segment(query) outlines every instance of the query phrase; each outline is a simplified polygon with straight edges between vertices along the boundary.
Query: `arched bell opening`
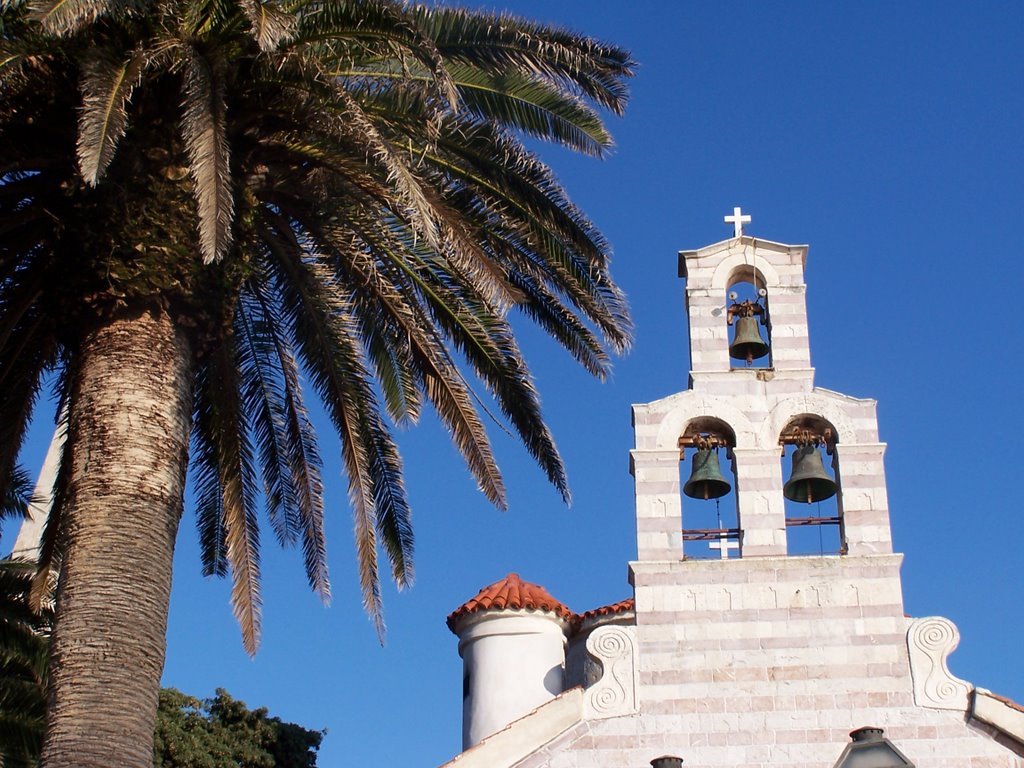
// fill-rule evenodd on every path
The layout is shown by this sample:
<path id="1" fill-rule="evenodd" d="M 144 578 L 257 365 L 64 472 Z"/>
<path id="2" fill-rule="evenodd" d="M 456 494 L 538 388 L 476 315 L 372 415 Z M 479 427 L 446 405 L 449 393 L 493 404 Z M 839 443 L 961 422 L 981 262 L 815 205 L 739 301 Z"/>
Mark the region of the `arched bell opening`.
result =
<path id="1" fill-rule="evenodd" d="M 728 283 L 726 300 L 729 347 L 729 355 L 732 368 L 771 368 L 771 329 L 767 285 L 761 272 L 751 265 L 744 265 L 733 271 Z"/>
<path id="2" fill-rule="evenodd" d="M 729 425 L 718 419 L 707 417 L 691 421 L 679 440 L 682 489 L 683 555 L 689 559 L 729 558 L 740 555 L 742 534 L 738 522 L 735 460 L 732 449 L 735 445 L 735 434 Z"/>
<path id="3" fill-rule="evenodd" d="M 782 448 L 787 549 L 788 555 L 828 555 L 845 554 L 845 536 L 843 524 L 841 482 L 837 450 L 838 432 L 831 423 L 816 415 L 805 414 L 793 418 L 781 432 L 779 442 Z"/>

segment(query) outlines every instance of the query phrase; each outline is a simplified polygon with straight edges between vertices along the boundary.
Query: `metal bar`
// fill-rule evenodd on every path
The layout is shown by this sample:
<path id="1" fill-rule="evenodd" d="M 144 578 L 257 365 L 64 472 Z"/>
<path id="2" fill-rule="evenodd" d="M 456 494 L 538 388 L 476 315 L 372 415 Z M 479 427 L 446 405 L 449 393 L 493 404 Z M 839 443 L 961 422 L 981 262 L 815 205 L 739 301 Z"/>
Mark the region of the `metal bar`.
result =
<path id="1" fill-rule="evenodd" d="M 792 517 L 786 518 L 786 527 L 819 525 L 838 525 L 841 519 L 837 516 L 835 517 Z"/>
<path id="2" fill-rule="evenodd" d="M 737 528 L 731 528 L 729 529 L 683 529 L 681 532 L 684 541 L 708 541 L 724 539 L 739 539 L 741 530 Z"/>

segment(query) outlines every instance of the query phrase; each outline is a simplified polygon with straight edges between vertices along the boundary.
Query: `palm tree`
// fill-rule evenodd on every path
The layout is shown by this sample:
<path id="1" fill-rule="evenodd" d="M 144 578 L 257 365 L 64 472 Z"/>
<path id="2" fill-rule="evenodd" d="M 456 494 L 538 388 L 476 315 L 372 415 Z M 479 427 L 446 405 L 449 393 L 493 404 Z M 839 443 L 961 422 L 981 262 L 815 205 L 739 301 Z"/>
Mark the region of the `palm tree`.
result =
<path id="1" fill-rule="evenodd" d="M 314 387 L 339 435 L 353 516 L 365 608 L 381 630 L 378 548 L 400 588 L 412 581 L 412 533 L 400 459 L 388 425 L 415 422 L 426 404 L 438 412 L 487 499 L 504 508 L 505 493 L 466 371 L 476 376 L 551 482 L 568 501 L 566 476 L 509 319 L 519 313 L 549 332 L 588 371 L 603 378 L 612 352 L 627 348 L 632 330 L 624 298 L 610 276 L 608 244 L 519 137 L 526 135 L 601 157 L 612 143 L 596 110 L 623 111 L 632 62 L 621 48 L 505 15 L 364 0 L 5 0 L 0 10 L 0 482 L 9 479 L 44 377 L 53 377 L 67 434 L 41 554 L 37 595 L 52 564 L 60 564 L 44 766 L 148 766 L 164 642 L 172 558 L 188 465 L 193 468 L 204 572 L 233 576 L 233 601 L 246 648 L 254 653 L 259 637 L 259 502 L 262 494 L 272 531 L 283 544 L 301 542 L 310 586 L 327 600 L 319 452 L 303 401 L 303 381 Z"/>

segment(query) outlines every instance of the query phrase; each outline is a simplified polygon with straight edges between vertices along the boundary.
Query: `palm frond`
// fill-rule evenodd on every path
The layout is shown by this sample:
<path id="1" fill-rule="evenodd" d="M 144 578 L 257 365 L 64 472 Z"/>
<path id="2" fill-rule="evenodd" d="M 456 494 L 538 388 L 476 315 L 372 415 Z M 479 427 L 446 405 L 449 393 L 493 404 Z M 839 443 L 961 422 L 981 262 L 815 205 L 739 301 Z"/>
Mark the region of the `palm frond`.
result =
<path id="1" fill-rule="evenodd" d="M 411 373 L 410 345 L 401 328 L 372 302 L 365 302 L 360 317 L 361 332 L 376 378 L 379 383 L 389 417 L 399 426 L 414 424 L 419 420 L 422 403 L 420 392 Z"/>
<path id="2" fill-rule="evenodd" d="M 602 158 L 614 143 L 599 115 L 577 95 L 554 86 L 544 79 L 517 71 L 496 73 L 457 62 L 447 65 L 452 79 L 460 94 L 460 100 L 466 110 L 483 119 L 498 121 L 506 128 L 559 144 L 588 155 Z M 374 63 L 353 70 L 338 70 L 332 74 L 352 79 L 351 89 L 359 89 L 364 81 L 366 90 L 379 93 L 382 87 L 374 81 L 394 81 L 393 87 L 385 89 L 390 97 L 411 82 L 425 82 L 430 75 L 388 62 Z"/>
<path id="3" fill-rule="evenodd" d="M 591 38 L 506 14 L 493 14 L 456 8 L 420 6 L 416 10 L 419 24 L 444 57 L 500 72 L 514 70 L 535 72 L 557 83 L 577 88 L 588 98 L 620 115 L 628 96 L 625 80 L 632 75 L 635 64 L 624 49 L 599 42 Z"/>
<path id="4" fill-rule="evenodd" d="M 5 497 L 17 455 L 20 449 L 39 389 L 40 378 L 52 363 L 56 345 L 47 321 L 41 316 L 27 316 L 11 330 L 7 343 L 0 351 L 0 449 L 0 498 Z"/>
<path id="5" fill-rule="evenodd" d="M 31 564 L 0 560 L 0 751 L 4 766 L 29 768 L 35 766 L 44 733 L 47 674 L 48 637 L 52 621 L 51 610 L 33 611 L 29 606 L 28 596 L 33 568 Z"/>
<path id="6" fill-rule="evenodd" d="M 407 263 L 416 261 L 423 255 L 410 252 L 412 236 L 405 242 L 395 236 L 392 228 L 374 228 L 371 222 L 379 220 L 379 214 L 368 213 L 358 221 L 348 218 L 347 223 L 360 244 L 347 249 L 344 239 L 335 234 L 332 223 L 312 210 L 302 209 L 302 222 L 316 231 L 325 249 L 333 258 L 332 264 L 340 280 L 361 287 L 353 298 L 359 302 L 358 313 L 367 318 L 371 316 L 371 307 L 379 307 L 381 311 L 372 315 L 379 321 L 393 326 L 389 335 L 394 353 L 404 357 L 404 367 L 437 410 L 485 496 L 502 510 L 506 507 L 505 489 L 486 434 L 461 374 L 447 352 L 443 339 L 435 332 L 428 312 L 415 298 L 420 291 L 431 292 L 431 286 Z M 374 259 L 352 258 L 353 252 L 365 249 L 372 254 Z M 372 354 L 376 342 L 372 336 L 365 341 Z"/>
<path id="7" fill-rule="evenodd" d="M 309 584 L 325 603 L 330 600 L 331 592 L 327 563 L 321 461 L 315 433 L 304 403 L 299 371 L 294 352 L 284 332 L 278 310 L 261 289 L 253 287 L 252 297 L 258 304 L 267 323 L 266 329 L 274 351 L 282 380 L 287 436 L 287 457 L 302 538 L 305 568 Z"/>
<path id="8" fill-rule="evenodd" d="M 402 214 L 409 222 L 418 236 L 424 239 L 435 250 L 444 252 L 446 245 L 441 227 L 441 216 L 429 198 L 421 180 L 417 176 L 411 165 L 385 138 L 357 101 L 344 89 L 338 88 L 335 92 L 341 103 L 342 113 L 338 127 L 347 133 L 353 130 L 358 132 L 357 140 L 361 142 L 386 174 L 387 182 L 393 189 Z"/>
<path id="9" fill-rule="evenodd" d="M 564 466 L 551 434 L 541 415 L 539 399 L 527 366 L 507 322 L 491 313 L 485 305 L 472 295 L 460 295 L 458 289 L 428 277 L 429 292 L 423 294 L 432 322 L 441 328 L 461 352 L 497 400 L 502 410 L 520 436 L 525 446 L 567 503 L 570 497 Z"/>
<path id="10" fill-rule="evenodd" d="M 295 544 L 299 531 L 296 496 L 290 473 L 284 395 L 275 367 L 276 361 L 266 327 L 267 322 L 261 315 L 261 306 L 243 295 L 235 309 L 234 334 L 238 344 L 238 360 L 242 394 L 246 411 L 252 415 L 254 437 L 258 452 L 268 515 L 278 541 L 283 545 Z"/>
<path id="11" fill-rule="evenodd" d="M 77 152 L 81 175 L 89 185 L 95 186 L 106 170 L 126 129 L 128 120 L 127 105 L 142 73 L 144 57 L 141 51 L 135 50 L 123 59 L 114 59 L 109 52 L 101 51 L 86 61 L 81 79 L 82 105 L 79 121 Z"/>
<path id="12" fill-rule="evenodd" d="M 233 337 L 211 354 L 207 370 L 211 389 L 217 399 L 212 403 L 213 428 L 212 437 L 216 445 L 226 557 L 232 576 L 232 590 L 231 595 L 233 610 L 241 628 L 244 648 L 253 656 L 258 648 L 261 626 L 260 561 L 259 527 L 255 494 L 256 486 L 249 432 L 249 427 L 238 377 L 237 357 Z"/>
<path id="13" fill-rule="evenodd" d="M 602 381 L 606 379 L 612 363 L 600 341 L 579 318 L 542 285 L 523 274 L 519 274 L 514 278 L 528 300 L 517 305 L 517 309 L 529 317 L 557 341 L 592 375 Z"/>
<path id="14" fill-rule="evenodd" d="M 204 263 L 219 261 L 227 251 L 232 239 L 231 225 L 234 213 L 234 206 L 227 135 L 227 121 L 222 61 L 206 59 L 194 46 L 186 58 L 182 82 L 184 110 L 181 126 L 189 158 L 189 170 L 194 182 L 201 250 Z"/>
<path id="15" fill-rule="evenodd" d="M 269 0 L 241 0 L 239 4 L 251 27 L 251 32 L 260 49 L 265 52 L 272 51 L 289 40 L 294 31 L 296 20 L 294 14 L 288 12 Z"/>
<path id="16" fill-rule="evenodd" d="M 431 74 L 434 93 L 449 110 L 458 107 L 458 93 L 445 66 L 444 59 L 430 35 L 424 34 L 418 17 L 403 4 L 389 0 L 299 0 L 292 6 L 298 14 L 299 20 L 292 44 L 304 54 L 312 53 L 322 61 L 351 59 L 353 41 L 358 41 L 361 58 L 402 60 L 409 59 L 420 62 Z"/>
<path id="17" fill-rule="evenodd" d="M 343 463 L 348 477 L 350 502 L 353 509 L 358 562 L 364 606 L 382 639 L 384 630 L 377 560 L 377 522 L 391 517 L 397 521 L 404 515 L 401 509 L 378 508 L 379 503 L 394 505 L 404 501 L 404 489 L 385 473 L 379 480 L 373 472 L 385 470 L 391 462 L 381 453 L 386 444 L 378 439 L 379 410 L 351 322 L 351 307 L 344 304 L 337 290 L 324 290 L 334 283 L 327 268 L 320 261 L 295 262 L 285 250 L 275 249 L 272 268 L 278 272 L 275 283 L 285 318 L 291 328 L 306 372 L 327 407 L 328 413 L 341 438 Z M 402 549 L 403 541 L 383 544 L 396 574 L 409 572 L 405 562 L 411 563 L 411 553 Z M 278 227 L 267 239 L 271 245 L 292 235 Z M 389 525 L 384 531 L 399 530 Z M 401 554 L 402 560 L 394 560 L 395 554 Z"/>
<path id="18" fill-rule="evenodd" d="M 130 14 L 138 8 L 138 0 L 29 0 L 28 4 L 32 19 L 41 25 L 46 32 L 58 36 L 71 36 L 89 25 L 106 16 L 121 14 Z"/>
<path id="19" fill-rule="evenodd" d="M 29 504 L 32 498 L 33 486 L 30 474 L 24 467 L 16 466 L 11 470 L 5 492 L 0 501 L 0 520 L 7 518 L 27 518 L 29 514 Z"/>
<path id="20" fill-rule="evenodd" d="M 557 143 L 584 154 L 600 157 L 612 146 L 612 139 L 597 113 L 581 99 L 542 80 L 517 72 L 495 74 L 462 65 L 450 67 L 467 108 L 482 118 L 499 121 L 503 126 L 543 139 Z"/>
<path id="21" fill-rule="evenodd" d="M 195 505 L 196 522 L 199 535 L 200 556 L 203 576 L 226 576 L 229 570 L 223 509 L 223 493 L 221 485 L 220 462 L 216 439 L 217 420 L 215 411 L 217 393 L 213 389 L 217 378 L 210 373 L 208 361 L 199 366 L 195 375 L 193 429 L 190 456 L 190 469 L 196 496 Z"/>
<path id="22" fill-rule="evenodd" d="M 530 261 L 541 278 L 555 286 L 596 324 L 616 351 L 625 351 L 631 344 L 632 324 L 626 298 L 609 274 L 609 248 L 592 225 L 571 203 L 549 169 L 530 155 L 518 144 L 493 133 L 486 125 L 461 124 L 457 136 L 439 139 L 439 149 L 446 153 L 426 153 L 423 159 L 437 166 L 439 172 L 459 178 L 479 199 L 481 205 L 494 213 L 494 217 L 482 231 L 492 237 L 495 231 L 514 233 L 519 246 L 516 250 Z M 519 267 L 526 268 L 527 262 L 519 262 Z"/>

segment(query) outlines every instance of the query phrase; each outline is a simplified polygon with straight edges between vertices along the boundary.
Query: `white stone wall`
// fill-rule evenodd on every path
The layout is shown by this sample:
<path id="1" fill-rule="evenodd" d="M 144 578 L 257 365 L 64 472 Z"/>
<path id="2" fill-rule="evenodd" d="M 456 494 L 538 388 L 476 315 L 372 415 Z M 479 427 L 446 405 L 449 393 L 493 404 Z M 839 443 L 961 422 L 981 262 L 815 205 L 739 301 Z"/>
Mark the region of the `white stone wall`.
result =
<path id="1" fill-rule="evenodd" d="M 904 615 L 899 571 L 902 555 L 893 554 L 883 461 L 885 445 L 879 441 L 874 402 L 813 387 L 803 274 L 807 250 L 744 236 L 680 255 L 689 315 L 692 366 L 690 390 L 632 408 L 636 442 L 630 462 L 635 483 L 638 555 L 629 572 L 635 591 L 636 634 L 624 634 L 615 649 L 635 648 L 633 663 L 616 656 L 620 676 L 608 678 L 620 703 L 613 717 L 584 705 L 578 723 L 510 762 L 488 752 L 491 768 L 646 768 L 655 756 L 676 755 L 695 768 L 831 768 L 849 741 L 849 731 L 866 726 L 878 727 L 919 768 L 1024 768 L 1024 710 L 970 691 L 969 684 L 951 677 L 944 661 L 959 637 L 951 623 L 935 616 L 913 622 Z M 793 418 L 813 414 L 836 429 L 844 556 L 788 556 L 779 436 Z M 686 526 L 687 500 L 681 497 L 679 439 L 691 424 L 711 418 L 724 422 L 733 433 L 742 557 L 723 560 L 686 560 L 680 533 Z M 768 294 L 773 348 L 771 369 L 733 369 L 727 352 L 726 291 L 737 270 L 753 266 Z M 533 716 L 538 724 L 546 717 L 541 709 Z M 635 706 L 624 692 L 634 691 Z"/>
<path id="2" fill-rule="evenodd" d="M 920 768 L 1023 768 L 1024 760 L 982 728 L 965 722 L 965 709 L 951 710 L 946 705 L 917 705 L 907 644 L 911 620 L 904 617 L 899 574 L 900 554 L 843 557 L 757 558 L 730 561 L 632 562 L 637 604 L 639 712 L 633 716 L 584 721 L 516 765 L 520 768 L 642 768 L 662 753 L 681 756 L 687 766 L 745 768 L 831 768 L 848 741 L 849 731 L 866 725 L 884 728 L 887 737 Z"/>

